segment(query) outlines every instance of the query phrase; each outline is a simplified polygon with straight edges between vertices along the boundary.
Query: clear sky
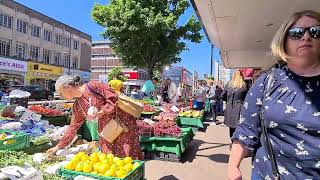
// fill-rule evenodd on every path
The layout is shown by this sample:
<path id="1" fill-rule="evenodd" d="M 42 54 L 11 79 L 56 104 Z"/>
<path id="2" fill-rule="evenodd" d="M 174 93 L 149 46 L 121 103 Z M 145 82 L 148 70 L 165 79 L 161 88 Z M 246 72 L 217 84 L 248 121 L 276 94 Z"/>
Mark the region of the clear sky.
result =
<path id="1" fill-rule="evenodd" d="M 92 36 L 92 40 L 100 40 L 103 38 L 99 35 L 103 31 L 103 27 L 99 26 L 91 19 L 90 14 L 92 8 L 95 2 L 102 4 L 107 4 L 109 0 L 16 0 L 17 2 L 42 13 L 88 34 Z M 198 71 L 201 76 L 206 73 L 210 73 L 210 55 L 211 47 L 203 31 L 202 32 L 204 37 L 201 43 L 199 44 L 188 42 L 187 43 L 189 51 L 184 51 L 181 56 L 183 60 L 177 65 L 183 66 L 192 71 L 194 70 Z M 195 14 L 192 5 L 185 13 L 185 15 L 180 19 L 179 23 L 185 23 L 191 15 Z M 219 50 L 214 48 L 214 59 L 219 59 Z"/>

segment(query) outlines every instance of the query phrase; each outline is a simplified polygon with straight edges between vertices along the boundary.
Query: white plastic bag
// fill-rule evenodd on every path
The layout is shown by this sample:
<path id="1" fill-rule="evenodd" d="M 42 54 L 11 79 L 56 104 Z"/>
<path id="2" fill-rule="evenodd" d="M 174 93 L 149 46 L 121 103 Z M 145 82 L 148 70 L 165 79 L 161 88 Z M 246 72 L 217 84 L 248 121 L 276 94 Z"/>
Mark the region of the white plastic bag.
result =
<path id="1" fill-rule="evenodd" d="M 29 92 L 20 90 L 12 90 L 9 96 L 9 98 L 25 98 L 30 97 L 31 94 Z"/>

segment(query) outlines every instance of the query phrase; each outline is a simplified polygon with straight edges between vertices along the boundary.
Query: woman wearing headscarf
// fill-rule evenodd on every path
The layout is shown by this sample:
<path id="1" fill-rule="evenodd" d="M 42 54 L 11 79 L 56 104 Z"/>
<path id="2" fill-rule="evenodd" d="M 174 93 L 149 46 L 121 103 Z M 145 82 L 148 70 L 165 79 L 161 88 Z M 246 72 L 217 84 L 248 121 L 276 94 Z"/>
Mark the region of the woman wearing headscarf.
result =
<path id="1" fill-rule="evenodd" d="M 73 76 L 63 75 L 57 80 L 55 85 L 56 89 L 65 99 L 69 100 L 76 99 L 73 108 L 73 112 L 70 125 L 57 145 L 46 152 L 49 154 L 54 154 L 60 149 L 65 148 L 73 139 L 76 135 L 77 131 L 87 119 L 92 119 L 96 118 L 98 121 L 98 132 L 101 133 L 106 126 L 113 118 L 117 117 L 117 119 L 127 126 L 128 130 L 127 132 L 123 132 L 111 143 L 100 137 L 99 138 L 99 143 L 101 150 L 105 153 L 112 153 L 117 156 L 122 157 L 129 156 L 135 159 L 142 159 L 142 154 L 139 143 L 139 136 L 136 122 L 136 118 L 125 112 L 115 105 L 119 97 L 116 92 L 108 86 L 102 83 L 95 81 L 93 81 L 83 84 L 79 76 Z M 115 89 L 120 91 L 123 86 L 119 81 L 112 81 L 115 82 L 111 84 Z M 98 109 L 97 111 L 88 115 L 88 111 L 90 104 Z"/>

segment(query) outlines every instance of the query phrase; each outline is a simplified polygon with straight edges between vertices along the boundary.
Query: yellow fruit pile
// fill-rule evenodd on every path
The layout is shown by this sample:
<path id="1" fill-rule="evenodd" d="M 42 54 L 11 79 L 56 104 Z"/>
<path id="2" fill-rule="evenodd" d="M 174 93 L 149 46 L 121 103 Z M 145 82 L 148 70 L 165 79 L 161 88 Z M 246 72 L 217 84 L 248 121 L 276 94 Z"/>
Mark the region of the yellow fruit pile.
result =
<path id="1" fill-rule="evenodd" d="M 123 159 L 118 158 L 120 157 L 114 157 L 114 155 L 112 154 L 106 154 L 98 152 L 94 152 L 89 156 L 83 152 L 79 152 L 65 167 L 66 169 L 75 171 L 80 172 L 95 174 L 101 176 L 106 176 L 113 177 L 124 178 L 133 170 L 140 166 L 141 165 L 137 162 L 134 163 L 131 157 L 126 157 Z"/>

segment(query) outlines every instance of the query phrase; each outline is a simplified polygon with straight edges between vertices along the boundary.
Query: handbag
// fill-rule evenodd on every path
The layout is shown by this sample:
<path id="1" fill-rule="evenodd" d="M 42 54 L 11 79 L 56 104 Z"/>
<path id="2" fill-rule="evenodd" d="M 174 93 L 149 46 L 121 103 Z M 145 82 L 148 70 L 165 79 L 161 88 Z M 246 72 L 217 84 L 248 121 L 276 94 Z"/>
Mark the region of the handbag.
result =
<path id="1" fill-rule="evenodd" d="M 265 108 L 262 107 L 259 115 L 261 123 L 262 133 L 262 139 L 266 140 L 265 141 L 266 148 L 267 152 L 270 157 L 272 169 L 272 172 L 275 180 L 280 180 L 280 174 L 278 170 L 276 161 L 273 148 L 271 144 L 271 143 L 267 128 L 265 124 Z M 269 92 L 273 82 L 273 78 L 275 73 L 275 69 L 273 69 L 269 75 L 268 78 L 266 88 L 264 91 L 264 97 L 262 101 L 263 101 L 266 96 Z"/>

